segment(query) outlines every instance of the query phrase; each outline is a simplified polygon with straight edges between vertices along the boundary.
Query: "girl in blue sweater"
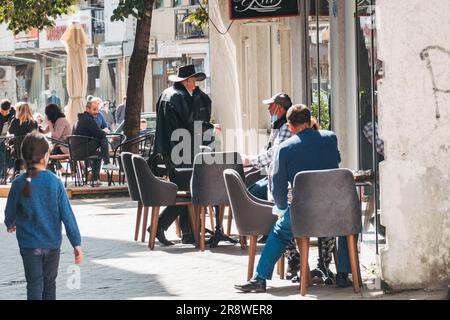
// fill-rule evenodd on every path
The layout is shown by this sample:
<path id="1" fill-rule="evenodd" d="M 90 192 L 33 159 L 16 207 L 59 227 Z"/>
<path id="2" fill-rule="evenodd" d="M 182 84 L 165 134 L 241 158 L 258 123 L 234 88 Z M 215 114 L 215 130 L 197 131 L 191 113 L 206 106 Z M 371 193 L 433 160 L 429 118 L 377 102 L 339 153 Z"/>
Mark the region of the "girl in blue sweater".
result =
<path id="1" fill-rule="evenodd" d="M 75 263 L 80 264 L 83 258 L 81 246 L 81 239 L 77 224 L 61 180 L 54 174 L 46 169 L 49 158 L 49 145 L 44 135 L 34 132 L 24 138 L 21 148 L 23 158 L 26 164 L 27 171 L 13 181 L 5 210 L 5 224 L 9 233 L 16 233 L 24 267 L 27 284 L 27 300 L 56 300 L 56 277 L 57 277 L 62 239 L 62 228 L 61 221 L 64 225 L 67 235 L 74 249 Z"/>

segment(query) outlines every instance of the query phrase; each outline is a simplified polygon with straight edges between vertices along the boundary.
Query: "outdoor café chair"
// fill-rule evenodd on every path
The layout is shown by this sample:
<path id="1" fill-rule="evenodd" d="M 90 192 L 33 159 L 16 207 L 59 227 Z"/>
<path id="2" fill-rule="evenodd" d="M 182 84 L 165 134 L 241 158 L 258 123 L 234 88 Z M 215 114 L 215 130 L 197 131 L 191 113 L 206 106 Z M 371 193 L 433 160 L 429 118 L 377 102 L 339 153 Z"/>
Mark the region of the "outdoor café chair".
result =
<path id="1" fill-rule="evenodd" d="M 88 163 L 95 161 L 101 160 L 100 154 L 99 147 L 95 153 L 90 152 L 89 147 L 89 142 L 97 139 L 92 137 L 77 135 L 71 135 L 67 137 L 68 146 L 69 146 L 70 159 L 74 173 L 75 186 L 80 186 L 88 184 Z M 91 181 L 93 185 L 93 175 L 92 174 Z M 84 169 L 83 171 L 82 162 L 84 162 Z"/>
<path id="2" fill-rule="evenodd" d="M 120 156 L 127 183 L 130 196 L 133 201 L 137 201 L 138 205 L 137 208 L 137 212 L 135 228 L 135 233 L 134 240 L 138 242 L 139 231 L 141 222 L 142 212 L 143 207 L 140 196 L 137 182 L 134 170 L 132 159 L 133 154 L 128 152 L 122 152 Z M 146 221 L 142 230 L 141 241 L 145 243 L 146 232 L 145 228 Z M 148 216 L 148 208 L 146 208 L 147 212 L 145 215 Z"/>
<path id="3" fill-rule="evenodd" d="M 250 280 L 253 276 L 256 251 L 257 241 L 258 236 L 269 234 L 278 217 L 272 213 L 273 203 L 265 200 L 259 199 L 249 193 L 240 174 L 236 170 L 228 169 L 223 173 L 230 204 L 234 214 L 236 226 L 240 236 L 250 236 L 250 241 L 247 279 Z M 278 263 L 278 268 L 281 278 L 284 278 L 282 270 L 284 270 L 284 257 L 282 256 Z"/>
<path id="4" fill-rule="evenodd" d="M 194 164 L 191 182 L 191 188 L 192 202 L 194 206 L 196 214 L 200 214 L 200 219 L 196 219 L 197 223 L 200 222 L 200 248 L 203 252 L 205 248 L 205 224 L 206 208 L 215 206 L 219 206 L 219 221 L 221 226 L 226 205 L 229 206 L 229 200 L 223 176 L 223 172 L 227 169 L 235 169 L 244 179 L 244 174 L 241 156 L 236 152 L 218 152 L 214 153 L 208 152 L 197 154 L 194 160 Z M 228 219 L 231 219 L 232 210 L 229 210 Z M 216 224 L 216 230 L 221 229 Z"/>
<path id="5" fill-rule="evenodd" d="M 144 158 L 138 155 L 133 155 L 132 158 L 134 172 L 138 187 L 140 197 L 144 210 L 142 232 L 145 233 L 147 225 L 148 211 L 150 206 L 152 208 L 151 225 L 149 244 L 150 251 L 154 249 L 156 235 L 158 224 L 159 212 L 161 206 L 173 206 L 184 205 L 191 206 L 192 204 L 189 193 L 181 191 L 180 193 L 176 184 L 159 178 L 154 175 Z M 191 222 L 193 222 L 193 215 L 192 210 L 189 210 L 190 214 Z M 196 237 L 195 231 L 193 236 Z M 199 241 L 197 237 L 195 241 Z"/>
<path id="6" fill-rule="evenodd" d="M 148 133 L 145 135 L 136 137 L 132 139 L 126 139 L 121 143 L 113 147 L 111 152 L 113 160 L 112 163 L 119 166 L 119 184 L 124 182 L 125 176 L 122 174 L 123 170 L 121 162 L 119 161 L 121 152 L 131 152 L 139 155 L 147 161 L 152 152 L 154 144 L 154 133 Z M 110 185 L 113 181 L 108 181 Z"/>
<path id="7" fill-rule="evenodd" d="M 52 152 L 49 157 L 49 162 L 48 167 L 51 171 L 60 176 L 65 175 L 65 187 L 67 187 L 67 181 L 69 173 L 70 159 L 70 154 L 55 154 Z M 49 137 L 46 137 L 49 142 L 53 145 L 53 149 L 54 151 L 57 146 L 62 146 L 67 148 L 69 147 L 67 142 Z M 63 163 L 66 163 L 66 167 L 65 172 L 63 175 L 61 172 L 61 168 L 63 168 Z"/>
<path id="8" fill-rule="evenodd" d="M 319 171 L 306 171 L 298 173 L 294 178 L 293 195 L 290 210 L 293 234 L 299 247 L 300 257 L 300 288 L 302 296 L 306 295 L 310 276 L 308 261 L 310 237 L 330 237 L 347 236 L 354 291 L 358 293 L 362 285 L 357 246 L 357 235 L 362 231 L 361 210 L 353 174 L 349 169 L 334 169 Z"/>

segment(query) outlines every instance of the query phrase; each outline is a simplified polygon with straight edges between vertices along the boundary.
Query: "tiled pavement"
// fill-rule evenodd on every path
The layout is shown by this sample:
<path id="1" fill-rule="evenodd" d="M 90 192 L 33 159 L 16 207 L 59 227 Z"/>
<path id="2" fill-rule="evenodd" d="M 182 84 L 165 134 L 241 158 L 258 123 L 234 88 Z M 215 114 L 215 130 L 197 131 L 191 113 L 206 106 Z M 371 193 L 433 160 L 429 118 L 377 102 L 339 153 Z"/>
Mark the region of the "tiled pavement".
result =
<path id="1" fill-rule="evenodd" d="M 317 284 L 309 289 L 309 294 L 303 298 L 299 295 L 298 286 L 286 280 L 275 279 L 268 282 L 267 294 L 242 294 L 235 291 L 232 285 L 245 281 L 247 261 L 246 251 L 242 251 L 238 245 L 232 247 L 222 241 L 217 249 L 208 249 L 202 253 L 191 245 L 183 245 L 179 243 L 170 247 L 162 247 L 157 244 L 154 251 L 149 251 L 146 244 L 133 241 L 136 204 L 125 198 L 110 198 L 108 199 L 93 199 L 73 200 L 72 203 L 82 235 L 85 260 L 80 269 L 74 269 L 72 250 L 66 237 L 64 237 L 57 287 L 57 299 L 200 299 L 204 300 L 215 299 L 227 300 L 250 299 L 413 299 L 445 299 L 447 292 L 441 291 L 428 292 L 419 290 L 387 295 L 373 285 L 374 277 L 369 271 L 374 268 L 372 250 L 362 246 L 362 266 L 364 289 L 361 295 L 354 294 L 352 288 L 340 289 Z M 6 233 L 5 226 L 1 223 L 0 228 L 0 299 L 26 299 L 26 293 L 22 263 L 15 236 Z M 310 266 L 316 265 L 317 250 L 313 248 L 310 252 Z M 4 221 L 3 211 L 7 199 L 0 199 L 0 222 Z M 177 239 L 173 225 L 166 234 L 169 239 Z M 257 261 L 262 247 L 258 246 Z"/>

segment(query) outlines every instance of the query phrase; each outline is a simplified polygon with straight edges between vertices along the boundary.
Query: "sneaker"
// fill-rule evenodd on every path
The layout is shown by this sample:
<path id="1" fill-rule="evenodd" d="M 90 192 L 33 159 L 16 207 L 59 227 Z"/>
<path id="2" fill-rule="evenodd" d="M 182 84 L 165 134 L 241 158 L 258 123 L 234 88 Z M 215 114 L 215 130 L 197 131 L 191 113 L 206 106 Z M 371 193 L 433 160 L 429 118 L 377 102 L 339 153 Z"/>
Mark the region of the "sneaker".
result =
<path id="1" fill-rule="evenodd" d="M 104 170 L 111 171 L 118 170 L 120 169 L 116 166 L 110 163 L 106 164 L 104 164 L 102 168 Z"/>
<path id="2" fill-rule="evenodd" d="M 99 187 L 103 185 L 103 184 L 102 182 L 98 180 L 94 180 L 92 184 L 92 187 Z"/>

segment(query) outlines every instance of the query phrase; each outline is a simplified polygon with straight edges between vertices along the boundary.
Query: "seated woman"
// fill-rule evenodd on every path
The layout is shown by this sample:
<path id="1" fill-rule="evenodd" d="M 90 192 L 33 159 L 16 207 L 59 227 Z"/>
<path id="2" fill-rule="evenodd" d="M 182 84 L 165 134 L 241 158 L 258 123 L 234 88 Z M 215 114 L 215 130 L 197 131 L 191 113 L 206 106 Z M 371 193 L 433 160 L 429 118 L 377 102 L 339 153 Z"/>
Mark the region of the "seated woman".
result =
<path id="1" fill-rule="evenodd" d="M 51 138 L 65 142 L 68 136 L 72 135 L 72 128 L 70 124 L 61 110 L 56 104 L 50 104 L 46 106 L 45 112 L 48 122 L 47 128 L 41 130 L 43 134 L 51 133 Z M 69 150 L 66 146 L 60 145 L 56 145 L 53 149 L 52 154 L 68 154 Z"/>
<path id="2" fill-rule="evenodd" d="M 15 139 L 13 139 L 12 148 L 12 157 L 15 158 L 14 167 L 14 178 L 18 173 L 19 175 L 22 164 L 21 156 L 20 151 L 20 146 L 22 141 L 25 136 L 38 128 L 37 122 L 34 120 L 31 108 L 29 104 L 25 102 L 20 102 L 15 105 L 16 114 L 16 118 L 12 120 L 8 133 L 15 136 Z"/>

